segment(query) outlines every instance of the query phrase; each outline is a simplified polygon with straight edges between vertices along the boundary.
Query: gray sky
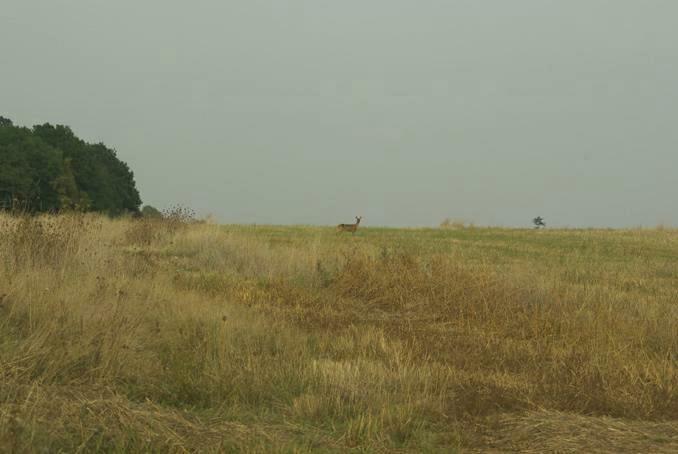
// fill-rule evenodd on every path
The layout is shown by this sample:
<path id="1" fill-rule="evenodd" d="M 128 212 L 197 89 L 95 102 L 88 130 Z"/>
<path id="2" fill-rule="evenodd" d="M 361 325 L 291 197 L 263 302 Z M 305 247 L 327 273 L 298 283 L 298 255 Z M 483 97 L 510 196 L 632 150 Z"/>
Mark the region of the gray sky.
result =
<path id="1" fill-rule="evenodd" d="M 3 0 L 0 9 L 0 113 L 25 126 L 45 122 L 66 124 L 87 141 L 103 141 L 133 168 L 144 202 L 161 208 L 175 202 L 191 206 L 202 214 L 212 212 L 223 222 L 337 224 L 362 213 L 366 225 L 436 225 L 447 217 L 483 224 L 521 226 L 540 214 L 552 226 L 630 226 L 678 223 L 678 1 L 672 0 L 267 0 L 115 0 Z"/>

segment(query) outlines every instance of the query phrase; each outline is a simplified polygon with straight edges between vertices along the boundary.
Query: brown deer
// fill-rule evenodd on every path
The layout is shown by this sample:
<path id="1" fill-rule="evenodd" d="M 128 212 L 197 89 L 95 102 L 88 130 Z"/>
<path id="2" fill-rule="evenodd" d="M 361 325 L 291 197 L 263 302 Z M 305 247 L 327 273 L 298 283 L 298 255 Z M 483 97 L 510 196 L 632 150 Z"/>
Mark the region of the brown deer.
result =
<path id="1" fill-rule="evenodd" d="M 340 232 L 350 232 L 354 234 L 355 233 L 362 218 L 363 217 L 356 217 L 356 223 L 354 224 L 339 224 L 337 227 L 337 231 Z"/>

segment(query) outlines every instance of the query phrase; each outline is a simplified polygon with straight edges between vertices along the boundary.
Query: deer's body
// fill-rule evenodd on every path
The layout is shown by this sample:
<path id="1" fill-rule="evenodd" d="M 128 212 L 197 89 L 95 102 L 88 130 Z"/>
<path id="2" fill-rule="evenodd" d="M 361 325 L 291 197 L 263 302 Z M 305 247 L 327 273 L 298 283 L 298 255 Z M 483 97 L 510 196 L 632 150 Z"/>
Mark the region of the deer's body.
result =
<path id="1" fill-rule="evenodd" d="M 339 224 L 337 227 L 337 231 L 340 232 L 348 232 L 355 233 L 361 220 L 361 217 L 356 217 L 356 223 L 354 224 Z"/>

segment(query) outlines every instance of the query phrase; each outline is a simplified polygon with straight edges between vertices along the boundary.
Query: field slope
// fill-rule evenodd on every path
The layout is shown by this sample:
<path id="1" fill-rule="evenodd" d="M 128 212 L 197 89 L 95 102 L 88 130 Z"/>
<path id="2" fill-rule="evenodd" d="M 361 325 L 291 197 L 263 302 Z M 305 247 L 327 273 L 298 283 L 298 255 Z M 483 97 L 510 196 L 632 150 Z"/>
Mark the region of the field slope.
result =
<path id="1" fill-rule="evenodd" d="M 292 452 L 322 451 L 407 452 L 678 452 L 678 231 L 669 229 L 635 230 L 394 229 L 362 228 L 353 236 L 318 227 L 228 226 L 147 220 L 114 220 L 90 216 L 19 218 L 0 215 L 0 451 L 219 452 L 227 451 Z"/>

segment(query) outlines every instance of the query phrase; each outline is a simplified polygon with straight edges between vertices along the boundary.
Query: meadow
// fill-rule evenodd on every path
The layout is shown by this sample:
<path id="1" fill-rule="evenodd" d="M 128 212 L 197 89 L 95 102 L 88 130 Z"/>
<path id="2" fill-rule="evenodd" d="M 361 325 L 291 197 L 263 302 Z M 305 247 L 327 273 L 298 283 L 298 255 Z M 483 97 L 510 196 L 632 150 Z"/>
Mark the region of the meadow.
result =
<path id="1" fill-rule="evenodd" d="M 92 215 L 0 216 L 0 452 L 519 452 L 678 452 L 678 230 L 666 228 L 618 230 L 459 228 L 403 229 L 361 228 L 353 235 L 329 227 L 217 225 L 176 220 L 112 219 Z"/>

